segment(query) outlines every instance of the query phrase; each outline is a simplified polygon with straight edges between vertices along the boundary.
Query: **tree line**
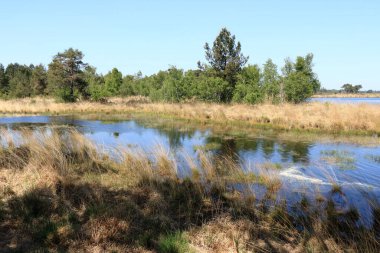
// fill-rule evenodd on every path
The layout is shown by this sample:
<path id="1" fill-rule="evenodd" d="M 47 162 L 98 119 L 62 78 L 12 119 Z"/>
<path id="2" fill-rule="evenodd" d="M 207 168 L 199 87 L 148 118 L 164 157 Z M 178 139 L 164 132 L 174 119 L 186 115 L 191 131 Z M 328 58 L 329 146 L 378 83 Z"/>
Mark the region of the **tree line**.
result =
<path id="1" fill-rule="evenodd" d="M 362 90 L 362 85 L 354 85 L 350 84 L 346 83 L 348 84 L 344 84 L 341 88 L 342 91 L 346 93 L 358 93 L 361 88 Z"/>
<path id="2" fill-rule="evenodd" d="M 373 89 L 366 90 L 362 90 L 363 86 L 359 84 L 360 85 L 354 85 L 349 83 L 345 83 L 339 90 L 337 89 L 327 89 L 322 87 L 319 91 L 318 93 L 321 94 L 335 94 L 340 93 L 353 94 L 362 93 L 360 94 L 366 93 L 370 94 L 371 93 L 380 93 L 380 91 L 372 90 Z"/>
<path id="3" fill-rule="evenodd" d="M 249 57 L 243 55 L 240 42 L 224 27 L 211 46 L 207 42 L 204 47 L 206 63 L 198 62 L 198 69 L 186 71 L 173 67 L 149 76 L 143 76 L 141 72 L 134 75 L 123 75 L 116 67 L 104 75 L 97 73 L 96 68 L 85 62 L 83 53 L 76 49 L 70 48 L 54 56 L 51 63 L 46 67 L 42 65 L 22 65 L 15 63 L 9 64 L 6 68 L 0 64 L 0 97 L 5 98 L 18 98 L 34 96 L 53 96 L 65 102 L 71 102 L 88 99 L 95 101 L 105 101 L 108 97 L 140 95 L 149 97 L 154 101 L 176 102 L 193 99 L 202 101 L 219 102 L 233 102 L 254 104 L 264 102 L 278 103 L 283 102 L 299 103 L 305 101 L 320 89 L 320 83 L 313 69 L 313 54 L 298 57 L 293 61 L 287 58 L 280 74 L 277 66 L 269 58 L 262 67 L 255 65 L 247 65 Z"/>

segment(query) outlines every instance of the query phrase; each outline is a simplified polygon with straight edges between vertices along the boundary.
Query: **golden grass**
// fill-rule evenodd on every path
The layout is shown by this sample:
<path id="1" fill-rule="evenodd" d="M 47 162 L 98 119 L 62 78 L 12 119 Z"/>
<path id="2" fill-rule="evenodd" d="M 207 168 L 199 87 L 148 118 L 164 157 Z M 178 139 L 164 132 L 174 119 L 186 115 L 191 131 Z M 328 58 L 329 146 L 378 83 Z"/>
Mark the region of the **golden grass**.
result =
<path id="1" fill-rule="evenodd" d="M 172 160 L 170 152 L 161 147 L 151 156 L 140 151 L 117 149 L 111 151 L 116 155 L 112 160 L 107 152 L 95 146 L 75 130 L 67 130 L 65 134 L 53 128 L 53 132 L 24 130 L 20 132 L 24 139 L 20 144 L 14 137 L 13 132 L 2 130 L 0 136 L 3 144 L 0 149 L 0 251 L 11 252 L 37 251 L 94 252 L 113 251 L 118 252 L 186 252 L 190 250 L 198 252 L 339 252 L 345 250 L 352 252 L 370 252 L 379 247 L 377 227 L 380 223 L 380 212 L 374 213 L 374 228 L 366 230 L 355 225 L 356 213 L 337 210 L 329 199 L 314 209 L 305 201 L 292 208 L 301 208 L 305 217 L 291 216 L 284 205 L 265 206 L 268 201 L 282 201 L 275 196 L 282 183 L 272 174 L 254 174 L 245 171 L 230 157 L 213 157 L 203 151 L 199 152 L 200 165 L 187 157 L 193 175 L 189 178 L 181 178 L 177 173 L 179 164 Z M 258 184 L 265 187 L 269 195 L 262 200 L 256 200 L 250 184 Z M 236 183 L 246 185 L 238 190 L 232 186 Z M 331 194 L 340 194 L 339 191 L 333 189 Z M 173 251 L 162 251 L 164 247 Z"/>
<path id="2" fill-rule="evenodd" d="M 380 133 L 380 105 L 362 104 L 333 104 L 325 103 L 285 104 L 276 105 L 268 104 L 253 105 L 233 104 L 227 105 L 223 104 L 195 103 L 179 103 L 175 104 L 165 103 L 153 103 L 144 98 L 138 97 L 133 97 L 126 99 L 116 98 L 105 104 L 92 102 L 80 102 L 71 104 L 63 103 L 58 103 L 51 99 L 40 98 L 15 100 L 0 100 L 0 114 L 6 115 L 25 114 L 91 114 L 95 113 L 100 114 L 115 114 L 144 113 L 161 117 L 167 116 L 177 118 L 195 120 L 203 122 L 218 122 L 224 124 L 242 124 L 246 126 L 265 126 L 283 129 L 319 130 L 331 132 L 364 133 Z"/>

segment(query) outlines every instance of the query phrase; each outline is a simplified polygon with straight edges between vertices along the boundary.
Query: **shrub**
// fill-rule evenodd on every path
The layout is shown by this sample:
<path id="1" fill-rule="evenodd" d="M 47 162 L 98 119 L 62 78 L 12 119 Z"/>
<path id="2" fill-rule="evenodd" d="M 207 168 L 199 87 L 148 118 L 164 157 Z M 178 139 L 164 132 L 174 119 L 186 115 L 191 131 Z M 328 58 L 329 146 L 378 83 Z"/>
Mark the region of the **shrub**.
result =
<path id="1" fill-rule="evenodd" d="M 242 72 L 237 76 L 238 81 L 234 91 L 233 102 L 240 102 L 253 104 L 257 103 L 262 102 L 263 98 L 263 92 L 261 88 L 261 75 L 259 67 L 256 65 L 253 66 L 251 65 L 242 70 Z"/>
<path id="2" fill-rule="evenodd" d="M 196 84 L 196 87 L 194 92 L 195 97 L 199 99 L 199 100 L 215 102 L 223 102 L 223 94 L 226 90 L 230 89 L 228 82 L 227 82 L 221 78 L 217 77 L 211 77 L 201 76 Z"/>
<path id="3" fill-rule="evenodd" d="M 305 101 L 313 95 L 313 84 L 310 82 L 308 77 L 302 73 L 298 72 L 294 72 L 289 74 L 289 76 L 285 78 L 285 93 L 287 101 L 294 103 L 300 103 Z"/>

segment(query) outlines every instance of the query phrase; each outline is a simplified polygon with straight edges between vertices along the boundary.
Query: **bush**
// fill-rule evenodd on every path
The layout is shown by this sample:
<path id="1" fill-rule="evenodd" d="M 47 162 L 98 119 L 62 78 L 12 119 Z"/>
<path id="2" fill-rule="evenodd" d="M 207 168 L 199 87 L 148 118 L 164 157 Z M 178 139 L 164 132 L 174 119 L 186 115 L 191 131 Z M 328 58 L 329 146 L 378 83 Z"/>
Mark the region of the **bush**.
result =
<path id="1" fill-rule="evenodd" d="M 107 96 L 108 98 L 109 94 L 105 88 L 101 83 L 96 83 L 89 85 L 89 87 L 88 87 L 91 100 L 96 101 L 104 101 Z"/>
<path id="2" fill-rule="evenodd" d="M 223 102 L 223 95 L 225 91 L 226 90 L 230 89 L 229 85 L 230 84 L 221 78 L 217 77 L 211 77 L 201 76 L 197 81 L 195 85 L 194 94 L 195 92 L 194 96 L 200 100 L 214 102 Z"/>
<path id="3" fill-rule="evenodd" d="M 135 95 L 134 88 L 133 90 L 133 85 L 136 81 L 134 76 L 128 75 L 124 77 L 122 83 L 120 87 L 119 94 L 124 97 L 131 96 Z"/>
<path id="4" fill-rule="evenodd" d="M 252 66 L 249 66 L 243 69 L 241 73 L 237 76 L 238 81 L 234 91 L 233 100 L 235 102 L 241 102 L 245 103 L 254 104 L 259 103 L 263 101 L 263 92 L 261 82 L 261 75 L 259 67 L 256 65 Z"/>
<path id="5" fill-rule="evenodd" d="M 64 102 L 73 102 L 77 101 L 77 100 L 79 96 L 79 92 L 76 90 L 73 91 L 75 92 L 71 92 L 71 90 L 67 87 L 63 87 L 55 90 L 55 95 L 58 100 Z"/>
<path id="6" fill-rule="evenodd" d="M 305 101 L 313 95 L 313 84 L 310 82 L 308 77 L 302 73 L 298 72 L 292 72 L 294 73 L 290 73 L 288 77 L 286 77 L 284 82 L 285 84 L 285 93 L 287 101 L 294 103 L 300 103 Z"/>

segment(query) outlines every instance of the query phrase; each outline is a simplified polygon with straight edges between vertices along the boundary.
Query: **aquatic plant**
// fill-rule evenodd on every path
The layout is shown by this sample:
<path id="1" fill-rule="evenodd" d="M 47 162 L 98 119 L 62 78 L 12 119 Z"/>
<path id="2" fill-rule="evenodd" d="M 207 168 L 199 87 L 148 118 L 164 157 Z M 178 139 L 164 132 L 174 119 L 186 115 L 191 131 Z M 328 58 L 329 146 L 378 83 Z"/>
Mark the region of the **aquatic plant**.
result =
<path id="1" fill-rule="evenodd" d="M 213 150 L 217 150 L 221 148 L 221 144 L 216 142 L 210 142 L 212 143 L 207 143 L 204 145 L 195 146 L 194 149 L 197 150 L 202 150 L 206 151 Z"/>
<path id="2" fill-rule="evenodd" d="M 276 163 L 268 161 L 260 164 L 257 164 L 257 168 L 258 167 L 262 169 L 271 170 L 279 170 L 283 169 L 283 165 L 280 163 Z"/>
<path id="3" fill-rule="evenodd" d="M 340 210 L 331 198 L 321 199 L 316 205 L 305 199 L 295 206 L 290 206 L 276 194 L 281 184 L 273 174 L 257 174 L 244 170 L 230 157 L 211 156 L 203 152 L 199 152 L 200 163 L 193 162 L 190 169 L 199 171 L 190 177 L 180 177 L 177 173 L 177 166 L 168 151 L 158 148 L 153 155 L 137 150 L 112 149 L 112 157 L 100 147 L 95 146 L 75 130 L 60 131 L 22 130 L 24 141 L 17 143 L 5 129 L 1 136 L 9 136 L 8 141 L 0 149 L 0 162 L 0 251 L 67 251 L 72 252 L 106 250 L 124 252 L 159 251 L 163 252 L 268 251 L 293 252 L 297 251 L 334 252 L 342 250 L 372 252 L 379 247 L 378 237 L 379 209 L 373 206 L 373 227 L 366 228 L 357 223 L 360 214 L 354 209 Z M 256 199 L 256 192 L 251 188 L 252 184 L 257 184 L 268 192 L 263 199 Z"/>
<path id="4" fill-rule="evenodd" d="M 377 163 L 380 163 L 380 155 L 368 155 L 365 157 L 369 160 L 373 161 Z"/>
<path id="5" fill-rule="evenodd" d="M 321 159 L 329 163 L 330 164 L 337 166 L 338 168 L 343 170 L 348 169 L 355 169 L 355 161 L 354 154 L 351 152 L 343 150 L 323 150 L 325 151 L 321 151 L 322 158 Z"/>

